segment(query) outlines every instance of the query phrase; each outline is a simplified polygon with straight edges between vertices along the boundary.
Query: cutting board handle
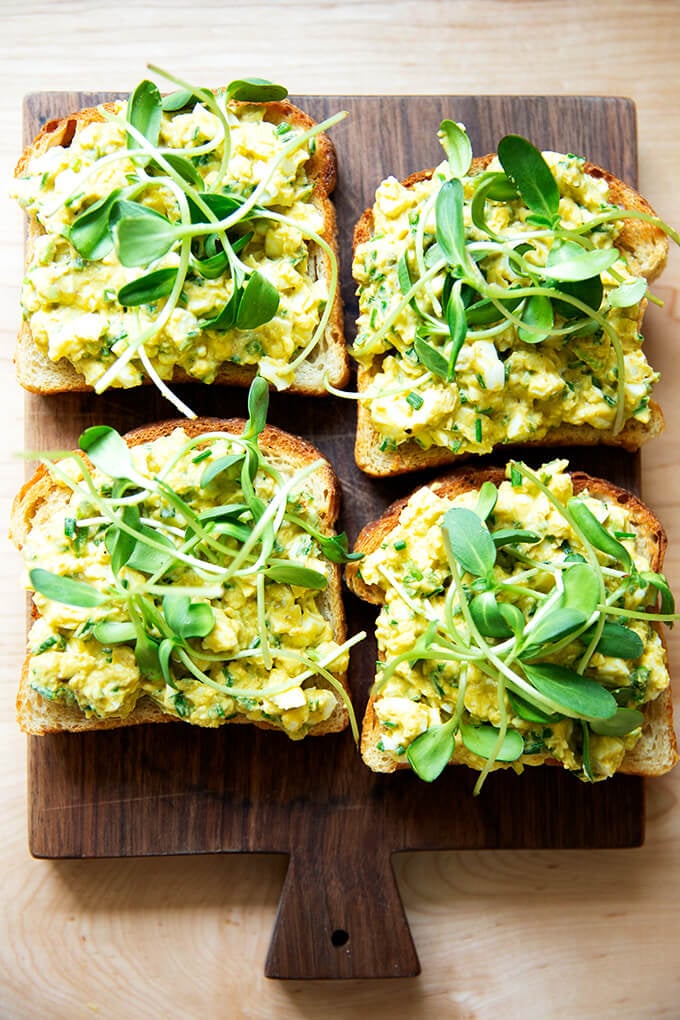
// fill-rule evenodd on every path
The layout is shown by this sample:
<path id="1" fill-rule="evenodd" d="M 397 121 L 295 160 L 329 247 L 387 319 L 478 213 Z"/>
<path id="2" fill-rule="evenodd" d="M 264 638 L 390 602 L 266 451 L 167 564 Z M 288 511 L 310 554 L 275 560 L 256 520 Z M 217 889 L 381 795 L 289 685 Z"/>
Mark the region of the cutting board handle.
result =
<path id="1" fill-rule="evenodd" d="M 344 825 L 346 836 L 333 843 L 319 832 L 316 840 L 306 840 L 292 850 L 265 966 L 265 975 L 270 978 L 303 979 L 375 978 L 416 976 L 421 970 L 404 911 L 389 855 L 377 840 L 373 843 L 351 842 L 348 825 Z"/>

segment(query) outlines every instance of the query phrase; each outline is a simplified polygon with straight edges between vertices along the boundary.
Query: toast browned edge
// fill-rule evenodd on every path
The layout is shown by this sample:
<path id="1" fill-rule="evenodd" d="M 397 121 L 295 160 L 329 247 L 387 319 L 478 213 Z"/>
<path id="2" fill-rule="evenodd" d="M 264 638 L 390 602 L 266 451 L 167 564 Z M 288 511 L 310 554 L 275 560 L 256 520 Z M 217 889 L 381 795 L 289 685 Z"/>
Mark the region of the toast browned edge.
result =
<path id="1" fill-rule="evenodd" d="M 343 309 L 340 288 L 338 284 L 324 336 L 304 364 L 299 367 L 289 391 L 315 396 L 325 396 L 327 392 L 323 384 L 323 373 L 327 371 L 330 382 L 337 387 L 345 386 L 349 377 L 349 361 L 344 336 Z M 63 392 L 89 392 L 94 391 L 66 358 L 53 362 L 34 343 L 29 324 L 24 321 L 20 326 L 15 356 L 17 377 L 22 387 L 32 392 L 47 394 Z M 329 137 L 323 133 L 317 137 L 317 147 L 307 163 L 308 178 L 314 181 L 313 202 L 323 215 L 323 226 L 319 233 L 339 258 L 335 209 L 329 198 L 336 185 L 337 163 L 335 149 Z M 98 106 L 81 110 L 45 124 L 36 138 L 24 151 L 15 168 L 16 178 L 25 173 L 31 160 L 55 145 L 68 146 L 79 128 L 104 119 Z M 304 131 L 314 126 L 315 121 L 297 107 L 286 101 L 261 104 L 266 107 L 265 119 L 276 124 L 286 121 Z M 224 363 L 213 384 L 248 386 L 257 373 L 257 367 Z M 308 247 L 310 266 L 317 278 L 321 275 L 330 276 L 330 259 L 322 249 L 310 242 Z M 30 260 L 33 242 L 44 232 L 35 217 L 30 216 L 26 248 L 26 262 Z M 182 370 L 175 369 L 170 383 L 201 382 Z M 103 103 L 103 109 L 114 109 L 115 103 Z M 253 104 L 237 103 L 237 108 Z M 142 385 L 151 385 L 150 380 L 145 379 Z"/>
<path id="2" fill-rule="evenodd" d="M 143 697 L 130 715 L 123 719 L 89 719 L 76 707 L 47 701 L 31 688 L 28 679 L 29 655 L 24 663 L 17 701 L 17 715 L 21 728 L 27 733 L 42 734 L 65 731 L 78 732 L 158 722 L 178 722 L 176 718 L 166 715 L 149 697 Z M 263 453 L 287 465 L 298 468 L 322 459 L 317 485 L 320 496 L 318 504 L 322 530 L 331 533 L 340 509 L 340 490 L 336 474 L 327 460 L 312 444 L 268 424 L 260 436 L 259 445 Z M 31 479 L 26 482 L 14 500 L 10 520 L 10 537 L 20 550 L 30 530 L 33 519 L 47 501 L 57 498 L 63 488 L 54 483 L 45 465 L 40 465 Z M 133 430 L 124 437 L 131 447 L 168 435 L 176 428 L 181 428 L 191 437 L 212 431 L 224 431 L 240 436 L 247 423 L 241 419 L 200 418 L 195 420 L 168 420 Z M 341 573 L 338 565 L 328 561 L 329 584 L 322 594 L 321 611 L 331 624 L 335 641 L 341 645 L 346 639 L 346 626 L 341 591 Z M 339 701 L 330 717 L 310 730 L 308 735 L 321 735 L 345 729 L 349 720 L 347 708 Z M 253 722 L 241 714 L 223 724 L 244 723 L 281 732 L 281 728 L 264 721 Z M 346 672 L 337 675 L 345 690 L 349 692 Z M 33 605 L 32 613 L 34 620 L 39 615 Z"/>
<path id="3" fill-rule="evenodd" d="M 639 775 L 660 775 L 670 770 L 678 760 L 676 737 L 673 726 L 673 708 L 672 693 L 669 687 L 641 708 L 645 717 L 641 738 L 634 748 L 628 751 L 618 772 Z M 637 530 L 646 535 L 650 546 L 650 568 L 658 573 L 662 570 L 667 541 L 664 529 L 652 511 L 635 495 L 605 480 L 593 477 L 576 470 L 571 475 L 575 495 L 587 488 L 591 496 L 625 505 Z M 420 488 L 429 488 L 443 497 L 453 497 L 473 489 L 477 491 L 486 480 L 498 485 L 506 478 L 502 468 L 488 467 L 479 469 L 463 468 L 439 478 Z M 388 772 L 411 767 L 406 763 L 398 763 L 377 749 L 379 725 L 374 709 L 375 697 L 371 694 L 362 725 L 361 750 L 363 759 L 373 771 Z M 367 554 L 378 548 L 397 525 L 402 511 L 414 492 L 388 506 L 380 518 L 366 525 L 356 540 L 355 551 Z M 379 605 L 384 603 L 384 593 L 380 587 L 366 584 L 360 576 L 361 562 L 352 562 L 346 566 L 345 579 L 350 589 L 363 600 Z M 663 641 L 662 627 L 658 624 L 654 625 Z M 546 764 L 561 765 L 557 760 L 549 760 Z"/>
<path id="4" fill-rule="evenodd" d="M 463 462 L 477 455 L 471 453 L 457 454 L 443 447 L 421 448 L 414 439 L 398 445 L 396 450 L 380 451 L 380 444 L 383 437 L 373 424 L 368 407 L 358 401 L 355 459 L 361 470 L 374 477 L 384 477 L 402 474 L 415 470 Z M 566 424 L 550 429 L 541 440 L 522 442 L 522 446 L 589 445 L 604 444 L 635 452 L 649 439 L 661 433 L 664 425 L 661 409 L 656 401 L 650 401 L 650 421 L 646 424 L 630 419 L 619 433 L 597 429 L 589 425 L 578 426 Z M 623 220 L 616 244 L 627 253 L 630 268 L 652 282 L 664 268 L 668 253 L 668 239 L 660 228 L 636 219 Z M 609 172 L 592 163 L 584 162 L 584 171 L 592 177 L 605 179 L 609 186 L 609 199 L 612 204 L 656 215 L 653 209 L 639 193 Z M 355 226 L 352 252 L 356 254 L 357 246 L 371 239 L 374 224 L 373 209 L 367 208 Z M 381 366 L 383 356 L 375 358 L 370 367 L 359 365 L 357 372 L 357 388 L 360 393 L 367 390 Z M 411 187 L 421 181 L 430 179 L 435 170 L 429 169 L 414 173 L 402 181 L 403 187 Z M 475 175 L 482 172 L 494 158 L 494 153 L 473 159 L 471 171 Z"/>

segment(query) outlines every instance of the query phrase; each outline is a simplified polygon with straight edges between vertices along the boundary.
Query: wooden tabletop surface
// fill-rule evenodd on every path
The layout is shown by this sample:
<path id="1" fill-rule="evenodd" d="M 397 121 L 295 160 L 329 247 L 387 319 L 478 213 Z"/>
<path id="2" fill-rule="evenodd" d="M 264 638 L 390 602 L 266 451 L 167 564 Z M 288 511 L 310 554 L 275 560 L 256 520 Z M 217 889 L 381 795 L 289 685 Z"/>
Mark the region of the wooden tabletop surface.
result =
<path id="1" fill-rule="evenodd" d="M 680 998 L 680 771 L 647 784 L 647 839 L 643 849 L 620 851 L 406 853 L 395 858 L 395 870 L 422 965 L 420 977 L 401 981 L 279 983 L 263 978 L 263 964 L 286 867 L 286 858 L 257 855 L 49 863 L 31 859 L 26 848 L 25 741 L 14 721 L 14 694 L 23 654 L 23 600 L 18 590 L 19 557 L 5 545 L 0 556 L 0 625 L 3 641 L 0 717 L 2 900 L 0 907 L 0 1017 L 98 1018 L 329 1017 L 449 1018 L 456 1020 L 527 1017 L 678 1017 Z M 601 94 L 629 96 L 637 103 L 640 189 L 667 221 L 680 226 L 680 119 L 678 112 L 680 21 L 674 0 L 643 3 L 574 0 L 568 5 L 528 0 L 273 2 L 242 3 L 171 0 L 151 4 L 6 0 L 0 47 L 0 176 L 7 183 L 20 149 L 22 96 L 40 89 L 127 90 L 143 77 L 149 60 L 199 82 L 215 84 L 249 73 L 283 81 L 293 93 Z M 680 592 L 680 357 L 680 252 L 675 250 L 655 291 L 667 304 L 648 310 L 645 327 L 649 359 L 664 376 L 656 392 L 666 414 L 667 432 L 643 452 L 643 494 L 667 526 L 671 545 L 666 565 L 671 584 Z M 0 492 L 4 530 L 10 498 L 22 481 L 23 394 L 14 381 L 11 357 L 19 316 L 18 294 L 22 263 L 22 215 L 4 196 L 0 188 L 3 230 L 0 246 L 0 302 L 2 415 L 0 433 Z M 680 627 L 669 633 L 670 670 L 680 677 Z"/>

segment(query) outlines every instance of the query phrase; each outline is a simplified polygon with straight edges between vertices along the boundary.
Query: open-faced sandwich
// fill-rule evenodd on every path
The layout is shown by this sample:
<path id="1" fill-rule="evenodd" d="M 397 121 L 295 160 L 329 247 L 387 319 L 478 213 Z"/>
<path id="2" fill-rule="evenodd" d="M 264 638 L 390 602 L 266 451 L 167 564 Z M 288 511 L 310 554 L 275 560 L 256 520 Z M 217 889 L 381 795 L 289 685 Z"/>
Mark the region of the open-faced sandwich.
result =
<path id="1" fill-rule="evenodd" d="M 669 771 L 677 759 L 666 658 L 659 622 L 673 620 L 674 601 L 661 571 L 667 538 L 653 513 L 630 493 L 579 472 L 569 473 L 565 460 L 555 460 L 534 471 L 513 461 L 506 472 L 496 468 L 454 472 L 415 491 L 362 531 L 355 546 L 366 558 L 347 567 L 347 582 L 358 595 L 381 606 L 376 631 L 380 663 L 363 725 L 361 748 L 364 761 L 377 773 L 410 767 L 425 780 L 434 780 L 448 763 L 463 763 L 481 771 L 477 789 L 491 769 L 556 763 L 590 782 L 619 772 L 654 775 Z"/>
<path id="2" fill-rule="evenodd" d="M 268 385 L 258 377 L 249 393 L 249 420 L 170 422 L 140 428 L 123 438 L 108 426 L 91 427 L 81 436 L 79 452 L 44 462 L 16 499 L 12 517 L 12 536 L 24 553 L 27 587 L 33 591 L 34 618 L 18 701 L 19 724 L 29 733 L 85 730 L 178 719 L 207 728 L 238 721 L 281 730 L 293 739 L 340 730 L 354 720 L 346 683 L 348 650 L 363 634 L 347 641 L 338 566 L 348 558 L 346 539 L 332 530 L 339 510 L 338 482 L 328 462 L 307 442 L 265 425 Z"/>
<path id="3" fill-rule="evenodd" d="M 390 475 L 488 452 L 502 444 L 615 444 L 633 451 L 664 427 L 660 409 L 649 397 L 657 375 L 645 358 L 641 325 L 648 284 L 664 268 L 669 236 L 680 239 L 635 191 L 609 173 L 575 155 L 542 154 L 526 139 L 510 135 L 501 140 L 497 154 L 474 159 L 466 133 L 452 121 L 443 121 L 439 135 L 449 159 L 435 169 L 416 173 L 402 182 L 390 177 L 379 186 L 374 206 L 363 214 L 355 230 L 353 272 L 358 285 L 360 315 L 353 353 L 358 362 L 359 409 L 355 459 L 370 475 Z"/>
<path id="4" fill-rule="evenodd" d="M 12 193 L 30 216 L 27 265 L 22 294 L 23 320 L 16 357 L 18 379 L 25 388 L 42 393 L 135 386 L 152 380 L 169 396 L 165 380 L 248 385 L 257 370 L 275 387 L 322 395 L 324 378 L 342 387 L 348 372 L 337 273 L 335 212 L 328 197 L 336 180 L 335 152 L 324 130 L 343 118 L 341 113 L 319 125 L 285 99 L 287 89 L 258 79 L 238 80 L 215 92 L 186 85 L 163 98 L 155 84 L 145 79 L 126 101 L 110 102 L 48 123 L 18 161 Z"/>

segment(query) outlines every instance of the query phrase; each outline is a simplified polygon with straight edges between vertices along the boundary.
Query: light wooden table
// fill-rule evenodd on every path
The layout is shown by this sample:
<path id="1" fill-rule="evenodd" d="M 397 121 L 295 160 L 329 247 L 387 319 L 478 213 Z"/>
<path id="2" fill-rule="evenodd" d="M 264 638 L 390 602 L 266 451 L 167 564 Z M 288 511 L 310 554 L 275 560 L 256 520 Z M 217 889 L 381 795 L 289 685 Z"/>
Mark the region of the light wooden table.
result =
<path id="1" fill-rule="evenodd" d="M 680 1016 L 680 771 L 648 784 L 648 835 L 642 850 L 607 852 L 503 852 L 407 854 L 396 860 L 397 875 L 423 968 L 420 978 L 398 982 L 276 983 L 263 978 L 263 963 L 286 861 L 269 856 L 47 863 L 31 860 L 25 846 L 25 743 L 14 722 L 14 693 L 23 653 L 23 600 L 16 590 L 20 558 L 3 547 L 0 560 L 2 656 L 0 698 L 0 774 L 2 785 L 2 906 L 0 910 L 0 1015 L 4 1018 L 125 1018 L 306 1017 L 474 1018 L 567 1017 L 674 1018 Z M 527 0 L 456 0 L 447 3 L 388 0 L 238 3 L 165 0 L 145 5 L 76 0 L 3 0 L 0 50 L 0 175 L 6 182 L 20 150 L 21 96 L 39 89 L 125 90 L 141 79 L 148 59 L 208 85 L 247 73 L 283 81 L 293 93 L 582 93 L 632 96 L 638 105 L 641 190 L 668 221 L 680 226 L 680 125 L 678 113 L 680 24 L 676 2 L 573 1 L 568 5 Z M 667 307 L 649 310 L 645 325 L 650 360 L 664 375 L 657 393 L 667 415 L 667 432 L 643 452 L 644 495 L 666 524 L 671 543 L 666 572 L 680 592 L 680 357 L 680 252 L 674 251 L 658 291 Z M 4 527 L 9 500 L 22 481 L 22 398 L 11 367 L 22 260 L 22 216 L 1 196 L 3 229 L 0 251 L 1 386 L 0 481 Z M 680 627 L 669 634 L 670 665 L 680 677 Z"/>

